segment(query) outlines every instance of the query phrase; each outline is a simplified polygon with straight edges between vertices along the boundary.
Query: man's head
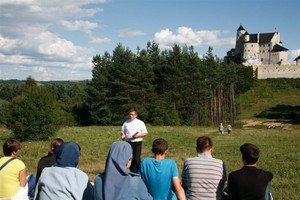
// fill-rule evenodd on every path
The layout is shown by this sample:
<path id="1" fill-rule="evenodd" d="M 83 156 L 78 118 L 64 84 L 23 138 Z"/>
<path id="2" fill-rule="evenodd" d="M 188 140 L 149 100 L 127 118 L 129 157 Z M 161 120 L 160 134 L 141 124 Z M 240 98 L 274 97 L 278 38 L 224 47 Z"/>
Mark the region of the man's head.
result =
<path id="1" fill-rule="evenodd" d="M 161 155 L 165 154 L 168 149 L 168 145 L 167 141 L 161 138 L 159 138 L 153 141 L 152 149 L 152 152 L 156 155 Z"/>
<path id="2" fill-rule="evenodd" d="M 245 164 L 247 164 L 252 165 L 256 163 L 259 158 L 259 149 L 258 147 L 254 145 L 249 143 L 246 143 L 240 146 L 240 150 L 242 154 L 242 158 Z"/>
<path id="3" fill-rule="evenodd" d="M 196 149 L 198 153 L 203 153 L 205 152 L 212 153 L 213 148 L 213 144 L 211 138 L 210 138 L 206 136 L 202 136 L 198 138 L 196 142 L 197 144 L 195 145 L 197 145 Z"/>
<path id="4" fill-rule="evenodd" d="M 136 118 L 137 118 L 137 111 L 136 110 L 132 108 L 131 110 L 130 108 L 129 115 L 130 119 L 133 120 Z"/>
<path id="5" fill-rule="evenodd" d="M 55 154 L 56 153 L 55 150 L 56 148 L 64 143 L 64 140 L 60 138 L 56 138 L 51 141 L 49 154 Z"/>
<path id="6" fill-rule="evenodd" d="M 12 155 L 17 153 L 21 148 L 21 146 L 20 142 L 14 139 L 9 139 L 5 141 L 3 145 L 3 152 L 5 156 L 12 156 Z"/>

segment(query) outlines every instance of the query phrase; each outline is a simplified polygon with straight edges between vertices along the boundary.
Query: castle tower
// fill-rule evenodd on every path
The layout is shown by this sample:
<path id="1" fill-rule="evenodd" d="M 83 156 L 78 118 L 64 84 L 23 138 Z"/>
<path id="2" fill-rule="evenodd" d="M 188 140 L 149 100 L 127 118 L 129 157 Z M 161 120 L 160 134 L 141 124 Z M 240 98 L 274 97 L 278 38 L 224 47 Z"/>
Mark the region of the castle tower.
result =
<path id="1" fill-rule="evenodd" d="M 246 32 L 246 31 L 241 24 L 237 30 L 236 39 L 235 55 L 240 55 L 243 51 L 244 36 Z"/>

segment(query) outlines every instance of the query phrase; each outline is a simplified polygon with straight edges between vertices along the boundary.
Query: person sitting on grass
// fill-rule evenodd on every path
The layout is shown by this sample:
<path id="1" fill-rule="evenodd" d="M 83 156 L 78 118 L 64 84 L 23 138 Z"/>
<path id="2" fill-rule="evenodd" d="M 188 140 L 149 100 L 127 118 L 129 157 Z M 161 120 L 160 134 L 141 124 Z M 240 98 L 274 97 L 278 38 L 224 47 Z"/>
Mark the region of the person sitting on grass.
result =
<path id="1" fill-rule="evenodd" d="M 273 199 L 269 191 L 269 183 L 273 177 L 273 173 L 260 169 L 256 168 L 256 163 L 259 158 L 259 148 L 251 143 L 246 143 L 240 146 L 240 150 L 242 154 L 243 167 L 236 171 L 230 172 L 228 179 L 228 192 L 230 200 L 244 200 L 248 199 L 253 200 L 262 200 Z"/>
<path id="2" fill-rule="evenodd" d="M 21 145 L 19 141 L 14 139 L 9 139 L 4 142 L 3 146 L 3 150 L 4 156 L 0 160 L 0 198 L 17 199 L 23 200 L 24 199 L 28 199 L 28 187 L 26 177 L 26 167 L 24 163 L 20 160 L 16 158 L 18 153 L 21 148 Z"/>
<path id="3" fill-rule="evenodd" d="M 166 140 L 160 138 L 153 141 L 152 150 L 154 157 L 152 158 L 146 158 L 142 161 L 139 173 L 140 173 L 142 178 L 146 185 L 150 194 L 152 195 L 154 200 L 174 200 L 178 198 L 180 200 L 184 200 L 186 199 L 184 190 L 181 186 L 180 181 L 178 174 L 178 169 L 175 160 L 171 159 L 165 159 L 168 152 L 168 144 Z M 176 193 L 172 192 L 174 187 L 175 192 Z"/>
<path id="4" fill-rule="evenodd" d="M 191 158 L 188 158 L 185 160 L 182 172 L 182 184 L 186 191 L 186 195 L 189 200 L 203 199 L 204 200 L 217 200 L 222 199 L 222 193 L 225 183 L 227 179 L 226 171 L 224 161 L 212 157 L 213 151 L 214 151 L 212 139 L 206 136 L 200 136 L 196 141 L 196 150 L 199 156 Z"/>
<path id="5" fill-rule="evenodd" d="M 34 200 L 57 200 L 61 199 L 66 200 L 90 200 L 94 198 L 94 191 L 93 187 L 90 182 L 87 174 L 80 170 L 76 168 L 79 162 L 80 148 L 78 144 L 74 142 L 67 142 L 58 147 L 57 151 L 56 160 L 56 165 L 49 167 L 44 168 L 38 181 L 35 190 Z"/>
<path id="6" fill-rule="evenodd" d="M 44 156 L 39 160 L 37 168 L 36 177 L 36 183 L 37 183 L 42 172 L 42 171 L 44 168 L 53 166 L 56 162 L 56 156 L 55 149 L 59 146 L 64 143 L 63 139 L 59 138 L 56 138 L 52 140 L 50 144 L 50 148 L 48 152 L 48 155 Z"/>
<path id="7" fill-rule="evenodd" d="M 124 141 L 113 142 L 107 156 L 106 162 L 105 169 L 104 173 L 100 173 L 95 179 L 94 184 L 95 192 L 95 196 L 94 200 L 130 200 L 134 199 L 139 200 L 152 200 L 151 194 L 149 194 L 145 185 L 141 178 L 135 173 L 129 171 L 130 166 L 132 161 L 132 149 L 130 144 Z"/>

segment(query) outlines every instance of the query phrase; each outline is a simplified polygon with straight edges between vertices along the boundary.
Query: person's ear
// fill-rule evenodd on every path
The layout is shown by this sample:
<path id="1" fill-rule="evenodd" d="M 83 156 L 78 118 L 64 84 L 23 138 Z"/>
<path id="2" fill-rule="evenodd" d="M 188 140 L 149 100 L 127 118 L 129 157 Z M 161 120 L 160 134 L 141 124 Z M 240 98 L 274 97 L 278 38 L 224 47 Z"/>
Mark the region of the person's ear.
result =
<path id="1" fill-rule="evenodd" d="M 13 151 L 11 154 L 12 156 L 16 156 L 18 151 L 17 149 L 17 151 Z"/>
<path id="2" fill-rule="evenodd" d="M 167 149 L 164 154 L 166 154 L 164 155 L 168 154 L 168 149 Z"/>

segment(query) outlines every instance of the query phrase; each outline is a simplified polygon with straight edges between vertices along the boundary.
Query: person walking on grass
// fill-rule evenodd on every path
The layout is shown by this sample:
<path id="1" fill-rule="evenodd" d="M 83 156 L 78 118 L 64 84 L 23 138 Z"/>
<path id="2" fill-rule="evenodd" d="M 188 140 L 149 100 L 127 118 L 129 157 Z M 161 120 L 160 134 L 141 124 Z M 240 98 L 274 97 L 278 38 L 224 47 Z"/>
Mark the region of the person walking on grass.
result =
<path id="1" fill-rule="evenodd" d="M 220 123 L 219 128 L 219 134 L 222 135 L 223 135 L 224 131 L 224 127 L 222 123 Z"/>

